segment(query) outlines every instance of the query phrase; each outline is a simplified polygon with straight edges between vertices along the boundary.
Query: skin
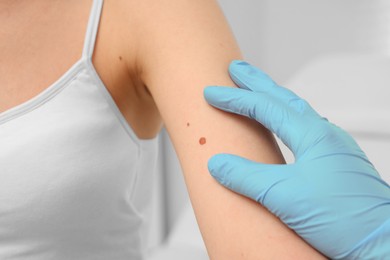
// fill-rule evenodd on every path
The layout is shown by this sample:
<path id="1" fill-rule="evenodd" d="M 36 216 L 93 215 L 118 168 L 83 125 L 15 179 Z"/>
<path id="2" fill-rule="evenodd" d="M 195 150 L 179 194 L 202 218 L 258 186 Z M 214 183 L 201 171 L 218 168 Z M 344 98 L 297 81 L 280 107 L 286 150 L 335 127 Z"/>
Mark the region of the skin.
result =
<path id="1" fill-rule="evenodd" d="M 322 259 L 323 257 L 259 204 L 223 188 L 208 174 L 207 161 L 213 154 L 224 152 L 236 154 L 259 162 L 285 163 L 272 135 L 259 125 L 246 119 L 219 111 L 209 106 L 203 98 L 203 88 L 208 85 L 234 86 L 226 71 L 232 59 L 242 59 L 242 55 L 222 13 L 214 0 L 105 0 L 93 60 L 94 66 L 128 122 L 140 139 L 153 138 L 165 124 L 180 160 L 186 183 L 199 226 L 211 259 Z M 46 0 L 18 1 L 0 0 L 0 89 L 0 112 L 5 111 L 34 97 L 54 82 L 80 58 L 91 4 L 91 0 Z M 206 142 L 200 143 L 202 136 Z"/>

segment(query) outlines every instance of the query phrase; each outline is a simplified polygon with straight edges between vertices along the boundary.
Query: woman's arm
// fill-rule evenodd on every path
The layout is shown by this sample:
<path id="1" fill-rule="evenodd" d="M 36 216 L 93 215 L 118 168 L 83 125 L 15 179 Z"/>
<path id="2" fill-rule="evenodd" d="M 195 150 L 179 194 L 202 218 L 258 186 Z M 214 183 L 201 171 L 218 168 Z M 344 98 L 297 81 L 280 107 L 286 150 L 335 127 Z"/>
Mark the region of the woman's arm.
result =
<path id="1" fill-rule="evenodd" d="M 321 256 L 265 209 L 250 200 L 225 189 L 212 179 L 207 168 L 207 161 L 212 155 L 222 152 L 232 153 L 261 162 L 276 163 L 283 163 L 283 158 L 271 135 L 258 125 L 243 118 L 219 111 L 209 106 L 203 98 L 203 87 L 210 85 L 234 85 L 228 75 L 228 66 L 231 60 L 242 58 L 239 50 L 220 8 L 214 0 L 141 0 L 132 2 L 137 11 L 133 11 L 133 26 L 137 26 L 134 37 L 137 41 L 137 58 L 136 63 L 139 69 L 140 77 L 153 96 L 179 157 L 199 226 L 211 259 L 315 259 Z"/>

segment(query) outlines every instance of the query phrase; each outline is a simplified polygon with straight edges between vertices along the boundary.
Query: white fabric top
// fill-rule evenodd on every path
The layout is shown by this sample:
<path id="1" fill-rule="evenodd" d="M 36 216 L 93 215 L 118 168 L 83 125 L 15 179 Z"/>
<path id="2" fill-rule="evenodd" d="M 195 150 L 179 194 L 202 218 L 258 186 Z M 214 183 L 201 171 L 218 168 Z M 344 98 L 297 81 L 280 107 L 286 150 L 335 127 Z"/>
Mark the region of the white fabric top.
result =
<path id="1" fill-rule="evenodd" d="M 53 259 L 57 260 L 72 259 L 142 259 L 145 246 L 153 175 L 157 159 L 157 138 L 146 140 L 138 139 L 114 102 L 111 96 L 99 77 L 92 63 L 92 56 L 103 0 L 94 0 L 86 35 L 82 57 L 59 79 L 45 90 L 33 98 L 0 114 L 0 259 L 37 260 Z"/>

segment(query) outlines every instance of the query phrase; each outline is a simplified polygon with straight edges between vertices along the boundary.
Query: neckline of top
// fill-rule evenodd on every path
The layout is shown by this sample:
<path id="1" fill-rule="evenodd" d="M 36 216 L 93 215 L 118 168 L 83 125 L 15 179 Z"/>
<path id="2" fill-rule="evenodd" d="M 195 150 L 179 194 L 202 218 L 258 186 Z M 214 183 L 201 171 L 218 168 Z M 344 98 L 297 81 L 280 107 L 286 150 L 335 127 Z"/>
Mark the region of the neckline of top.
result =
<path id="1" fill-rule="evenodd" d="M 47 100 L 53 97 L 57 94 L 66 86 L 68 82 L 75 78 L 75 77 L 84 66 L 86 59 L 83 57 L 77 61 L 65 72 L 53 83 L 37 94 L 31 98 L 0 113 L 0 125 L 15 118 L 31 111 L 35 108 L 39 106 Z"/>
<path id="2" fill-rule="evenodd" d="M 93 53 L 102 10 L 103 4 L 103 0 L 92 0 L 92 5 L 90 9 L 86 30 L 84 38 L 84 42 L 81 57 L 53 83 L 43 90 L 31 98 L 0 113 L 0 124 L 10 120 L 22 114 L 26 113 L 42 103 L 44 101 L 53 96 L 63 88 L 66 84 L 78 71 L 79 68 L 81 68 L 83 63 L 87 63 L 89 59 L 92 65 L 92 57 Z"/>

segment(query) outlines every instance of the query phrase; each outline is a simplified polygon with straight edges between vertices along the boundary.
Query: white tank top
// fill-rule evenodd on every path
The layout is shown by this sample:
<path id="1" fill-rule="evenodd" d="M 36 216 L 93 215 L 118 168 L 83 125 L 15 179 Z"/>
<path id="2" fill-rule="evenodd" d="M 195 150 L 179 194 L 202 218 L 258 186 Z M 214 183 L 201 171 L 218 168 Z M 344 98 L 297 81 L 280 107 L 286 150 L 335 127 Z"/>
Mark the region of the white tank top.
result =
<path id="1" fill-rule="evenodd" d="M 34 260 L 95 259 L 111 260 L 116 259 L 142 259 L 145 246 L 146 228 L 149 216 L 152 183 L 157 157 L 157 138 L 146 140 L 138 139 L 116 105 L 113 99 L 99 77 L 92 63 L 92 55 L 102 7 L 102 0 L 94 0 L 86 33 L 82 57 L 62 76 L 45 90 L 33 98 L 0 114 L 0 259 Z"/>

